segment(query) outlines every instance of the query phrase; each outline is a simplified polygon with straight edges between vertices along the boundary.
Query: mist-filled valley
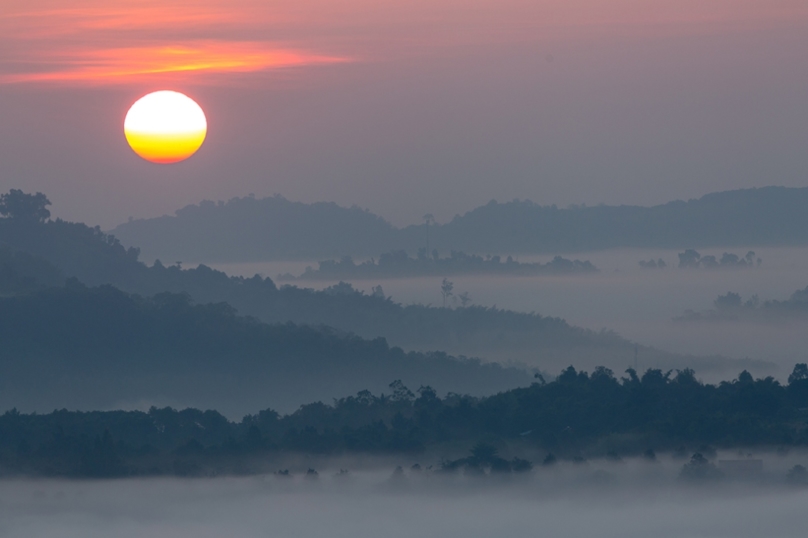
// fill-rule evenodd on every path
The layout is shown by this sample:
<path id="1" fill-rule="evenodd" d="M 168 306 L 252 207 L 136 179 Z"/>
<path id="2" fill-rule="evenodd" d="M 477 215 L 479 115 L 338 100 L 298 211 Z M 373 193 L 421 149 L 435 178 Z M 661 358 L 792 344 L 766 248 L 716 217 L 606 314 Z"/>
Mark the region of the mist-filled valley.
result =
<path id="1" fill-rule="evenodd" d="M 47 197 L 12 191 L 2 199 L 7 218 L 0 220 L 0 445 L 0 533 L 9 536 L 79 536 L 228 535 L 338 536 L 436 534 L 452 536 L 552 534 L 622 536 L 796 536 L 798 507 L 806 501 L 806 412 L 808 401 L 806 277 L 808 247 L 783 245 L 590 250 L 564 255 L 440 252 L 423 247 L 366 258 L 248 262 L 144 260 L 138 247 L 84 224 L 49 219 Z"/>
<path id="2" fill-rule="evenodd" d="M 794 364 L 806 361 L 804 279 L 808 265 L 808 246 L 705 247 L 700 249 L 617 249 L 574 253 L 575 265 L 549 256 L 444 255 L 421 246 L 415 256 L 382 256 L 372 271 L 393 271 L 366 278 L 311 280 L 291 285 L 275 283 L 281 273 L 300 274 L 316 261 L 230 263 L 142 261 L 139 247 L 122 245 L 115 237 L 81 224 L 47 219 L 47 197 L 12 191 L 9 200 L 20 200 L 19 215 L 0 221 L 0 258 L 4 268 L 0 285 L 10 297 L 0 300 L 7 321 L 4 371 L 17 373 L 0 398 L 25 410 L 45 411 L 55 407 L 144 409 L 151 405 L 213 407 L 233 416 L 268 406 L 287 412 L 313 400 L 329 401 L 363 389 L 379 391 L 398 378 L 413 386 L 432 385 L 439 393 L 458 392 L 481 396 L 527 384 L 536 372 L 549 380 L 571 365 L 590 372 L 600 365 L 619 373 L 632 366 L 636 371 L 694 369 L 701 380 L 715 382 L 732 379 L 743 370 L 785 381 Z M 304 205 L 315 221 L 324 208 Z M 507 274 L 536 267 L 539 274 Z M 424 269 L 445 277 L 418 276 Z M 241 352 L 223 342 L 238 340 Z M 329 344 L 311 346 L 313 336 Z M 201 330 L 210 341 L 190 336 Z M 588 267 L 567 273 L 564 267 Z M 72 377 L 71 389 L 62 381 Z"/>
<path id="3" fill-rule="evenodd" d="M 160 536 L 213 538 L 225 535 L 242 537 L 277 536 L 287 537 L 426 536 L 469 537 L 530 535 L 688 538 L 693 536 L 740 537 L 778 536 L 786 538 L 803 536 L 807 490 L 785 483 L 785 462 L 778 462 L 757 479 L 698 486 L 676 479 L 680 462 L 650 464 L 639 461 L 619 463 L 604 462 L 538 471 L 535 475 L 510 480 L 493 477 L 445 476 L 407 471 L 395 477 L 389 462 L 366 462 L 366 467 L 339 474 L 339 466 L 350 467 L 351 461 L 334 461 L 321 468 L 316 479 L 305 475 L 234 478 L 122 480 L 109 482 L 23 481 L 12 480 L 0 482 L 0 533 L 10 538 L 44 538 L 57 535 L 69 538 L 134 538 Z"/>
<path id="4" fill-rule="evenodd" d="M 390 0 L 0 0 L 0 538 L 533 538 L 803 538 L 808 504 L 808 65 L 807 0 Z"/>
<path id="5" fill-rule="evenodd" d="M 471 305 L 557 316 L 574 325 L 595 331 L 610 330 L 638 344 L 684 355 L 706 357 L 718 355 L 738 359 L 753 359 L 772 363 L 767 369 L 761 363 L 759 372 L 783 378 L 794 364 L 808 359 L 808 310 L 796 310 L 787 315 L 732 316 L 692 320 L 682 319 L 687 311 L 700 312 L 715 309 L 715 299 L 730 292 L 738 293 L 744 301 L 788 300 L 795 292 L 808 287 L 808 247 L 750 247 L 700 248 L 705 255 L 728 252 L 743 255 L 751 250 L 762 260 L 760 266 L 745 268 L 678 268 L 678 255 L 685 249 L 624 249 L 576 253 L 570 256 L 591 261 L 600 271 L 586 274 L 529 276 L 463 275 L 448 277 L 455 286 L 449 305 L 460 307 L 458 296 L 467 292 Z M 355 279 L 349 281 L 354 288 L 370 295 L 378 285 L 396 302 L 442 305 L 441 277 Z M 212 267 L 237 275 L 300 273 L 317 262 L 254 262 L 250 263 L 210 263 Z M 538 353 L 534 358 L 523 352 L 519 359 L 554 372 L 566 366 Z M 637 358 L 639 367 L 666 367 L 657 357 L 639 351 Z M 626 349 L 622 359 L 615 357 L 611 368 L 635 366 L 633 349 Z M 340 281 L 324 279 L 295 284 L 316 289 L 326 289 Z M 717 367 L 717 372 L 706 372 L 694 362 L 692 366 L 711 379 L 733 373 Z M 520 261 L 546 263 L 552 256 L 519 256 Z M 664 260 L 665 268 L 644 268 L 638 262 Z"/>
<path id="6" fill-rule="evenodd" d="M 4 198 L 19 205 L 8 218 L 0 220 L 5 291 L 11 296 L 0 301 L 7 323 L 4 368 L 20 377 L 6 376 L 4 394 L 24 409 L 44 411 L 51 407 L 76 406 L 83 409 L 159 405 L 221 406 L 225 413 L 243 413 L 267 405 L 286 411 L 314 399 L 331 400 L 362 389 L 379 390 L 398 378 L 414 386 L 430 385 L 442 393 L 462 391 L 479 396 L 526 384 L 537 371 L 549 379 L 571 364 L 589 371 L 602 365 L 620 373 L 628 365 L 669 369 L 695 368 L 710 379 L 729 379 L 745 368 L 759 375 L 778 373 L 773 362 L 754 357 L 690 356 L 634 343 L 612 332 L 580 328 L 552 314 L 523 312 L 470 304 L 457 307 L 455 301 L 464 292 L 443 290 L 446 305 L 403 304 L 392 299 L 379 287 L 372 293 L 357 292 L 349 283 L 339 283 L 321 291 L 286 285 L 279 287 L 269 277 L 229 275 L 204 265 L 142 263 L 138 247 L 124 247 L 115 237 L 83 224 L 48 219 L 47 198 L 13 191 Z M 316 347 L 312 335 L 318 335 L 331 344 Z M 420 361 L 425 369 L 416 375 L 412 367 Z M 477 359 L 506 366 L 480 365 Z M 194 338 L 195 331 L 204 331 L 205 338 Z M 241 350 L 224 344 L 228 339 Z M 239 337 L 245 330 L 255 336 Z M 293 328 L 288 323 L 312 327 Z"/>
<path id="7" fill-rule="evenodd" d="M 806 360 L 806 318 L 800 305 L 781 316 L 770 309 L 742 317 L 726 310 L 720 315 L 703 315 L 722 294 L 735 293 L 752 302 L 783 301 L 808 285 L 808 249 L 801 233 L 805 190 L 773 187 L 713 193 L 696 200 L 676 201 L 653 207 L 612 206 L 555 208 L 524 201 L 489 203 L 440 225 L 428 214 L 422 223 L 397 229 L 382 218 L 358 207 L 342 208 L 334 204 L 301 204 L 280 198 L 235 198 L 225 202 L 205 202 L 178 210 L 175 216 L 130 221 L 114 229 L 126 243 L 144 247 L 144 259 L 153 261 L 157 255 L 185 260 L 185 268 L 201 263 L 231 275 L 271 277 L 280 283 L 335 292 L 350 291 L 341 281 L 370 296 L 386 296 L 403 305 L 496 308 L 563 319 L 571 325 L 598 332 L 611 331 L 640 346 L 600 345 L 592 358 L 589 343 L 562 351 L 517 331 L 490 326 L 494 339 L 470 338 L 451 327 L 444 338 L 425 338 L 359 322 L 300 316 L 299 321 L 326 323 L 367 337 L 384 336 L 393 345 L 423 351 L 435 349 L 502 362 L 517 361 L 553 374 L 572 362 L 588 366 L 681 368 L 683 361 L 714 381 L 731 374 L 738 365 L 784 379 L 793 363 Z M 453 286 L 446 297 L 441 288 L 444 277 Z M 273 314 L 249 312 L 274 322 Z M 300 245 L 320 245 L 312 250 L 299 250 Z"/>

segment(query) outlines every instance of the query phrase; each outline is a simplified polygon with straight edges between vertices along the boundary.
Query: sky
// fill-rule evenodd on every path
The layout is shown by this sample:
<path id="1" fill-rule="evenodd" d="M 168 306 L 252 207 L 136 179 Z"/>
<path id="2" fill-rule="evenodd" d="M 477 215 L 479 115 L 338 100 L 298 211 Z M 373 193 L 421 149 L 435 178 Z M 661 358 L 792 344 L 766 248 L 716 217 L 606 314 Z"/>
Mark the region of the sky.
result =
<path id="1" fill-rule="evenodd" d="M 769 185 L 808 186 L 808 3 L 802 0 L 300 0 L 291 3 L 268 0 L 4 0 L 0 5 L 0 192 L 14 187 L 48 194 L 55 216 L 110 228 L 130 218 L 158 216 L 199 200 L 280 194 L 295 201 L 330 201 L 367 208 L 400 225 L 419 222 L 426 212 L 443 221 L 491 200 L 530 199 L 541 204 L 654 204 L 720 190 Z M 126 144 L 122 123 L 128 109 L 142 94 L 163 89 L 182 91 L 198 101 L 208 116 L 209 136 L 197 155 L 180 164 L 158 166 L 138 158 Z"/>

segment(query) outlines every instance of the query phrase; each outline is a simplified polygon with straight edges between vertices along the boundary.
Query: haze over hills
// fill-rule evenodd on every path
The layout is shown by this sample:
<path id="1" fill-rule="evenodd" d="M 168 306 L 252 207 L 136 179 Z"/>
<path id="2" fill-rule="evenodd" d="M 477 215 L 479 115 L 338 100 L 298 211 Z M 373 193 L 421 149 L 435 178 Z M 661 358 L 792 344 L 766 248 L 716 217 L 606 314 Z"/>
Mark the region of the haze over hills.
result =
<path id="1" fill-rule="evenodd" d="M 268 406 L 287 412 L 312 401 L 326 401 L 365 389 L 381 391 L 397 378 L 413 386 L 431 385 L 447 391 L 482 395 L 529 384 L 533 377 L 525 371 L 469 360 L 457 360 L 440 353 L 427 354 L 409 353 L 388 346 L 384 339 L 365 340 L 330 329 L 286 324 L 270 325 L 236 315 L 235 309 L 225 304 L 193 305 L 185 295 L 163 293 L 149 299 L 131 296 L 112 287 L 88 288 L 75 282 L 63 287 L 0 299 L 0 408 L 16 407 L 40 412 L 62 407 L 88 409 L 158 405 L 213 407 L 233 417 Z"/>
<path id="2" fill-rule="evenodd" d="M 808 287 L 793 292 L 788 299 L 777 300 L 773 299 L 762 300 L 756 295 L 746 298 L 735 292 L 729 292 L 716 298 L 713 303 L 714 309 L 698 312 L 691 310 L 686 311 L 682 316 L 676 318 L 677 321 L 719 321 L 726 322 L 747 321 L 784 322 L 798 320 L 805 320 L 808 316 Z"/>
<path id="3" fill-rule="evenodd" d="M 331 203 L 306 204 L 289 201 L 279 196 L 261 199 L 234 198 L 226 202 L 207 201 L 178 210 L 174 216 L 134 220 L 120 225 L 111 232 L 125 244 L 140 247 L 146 259 L 207 261 L 253 261 L 339 258 L 343 256 L 370 257 L 394 250 L 404 250 L 413 254 L 426 245 L 441 252 L 462 251 L 471 254 L 550 254 L 623 247 L 686 248 L 808 244 L 808 188 L 766 187 L 719 192 L 686 201 L 675 201 L 653 207 L 631 206 L 575 206 L 567 208 L 540 205 L 529 201 L 492 202 L 461 215 L 444 224 L 426 223 L 397 228 L 382 218 L 358 207 L 344 208 Z"/>
<path id="4" fill-rule="evenodd" d="M 407 380 L 413 386 L 435 384 L 447 390 L 484 394 L 528 384 L 532 378 L 526 370 L 449 357 L 445 353 L 418 354 L 391 348 L 383 338 L 365 339 L 330 328 L 293 325 L 289 316 L 281 316 L 273 326 L 240 316 L 221 297 L 235 302 L 263 304 L 269 299 L 281 313 L 296 297 L 278 298 L 280 293 L 270 279 L 235 279 L 203 267 L 190 271 L 159 265 L 148 267 L 137 261 L 137 249 L 124 249 L 117 240 L 83 224 L 47 220 L 46 198 L 34 205 L 35 197 L 18 192 L 4 198 L 2 210 L 11 216 L 0 219 L 0 372 L 0 406 L 46 411 L 58 407 L 89 409 L 142 406 L 151 404 L 214 407 L 234 416 L 269 404 L 288 411 L 311 401 L 326 400 L 370 387 L 380 390 L 396 379 Z M 111 286 L 110 282 L 152 297 L 132 296 Z M 190 293 L 209 304 L 192 305 Z M 80 281 L 106 285 L 89 289 Z M 299 308 L 313 307 L 304 300 Z"/>
<path id="5" fill-rule="evenodd" d="M 0 538 L 524 538 L 805 538 L 808 501 L 808 175 L 808 0 L 298 0 L 0 0 Z"/>
<path id="6" fill-rule="evenodd" d="M 88 286 L 112 285 L 126 292 L 150 296 L 163 292 L 186 293 L 197 303 L 228 303 L 243 315 L 250 315 L 268 323 L 293 323 L 328 326 L 369 339 L 383 337 L 392 345 L 415 351 L 441 351 L 457 356 L 463 355 L 487 360 L 518 363 L 553 373 L 573 363 L 584 368 L 606 365 L 620 371 L 633 362 L 638 352 L 645 363 L 664 368 L 696 367 L 706 373 L 749 368 L 760 373 L 769 373 L 774 366 L 764 361 L 685 356 L 637 345 L 613 333 L 587 330 L 572 326 L 563 320 L 532 313 L 521 313 L 493 308 L 471 307 L 452 309 L 418 305 L 404 306 L 384 297 L 365 295 L 345 283 L 320 292 L 291 286 L 277 288 L 270 278 L 232 277 L 204 266 L 190 269 L 156 264 L 150 267 L 138 260 L 139 251 L 134 246 L 127 249 L 115 238 L 79 223 L 9 219 L 0 219 L 0 243 L 45 260 L 66 277 L 74 277 Z"/>
<path id="7" fill-rule="evenodd" d="M 337 256 L 354 251 L 359 244 L 362 255 L 375 252 L 395 239 L 397 231 L 394 226 L 380 217 L 357 207 L 345 208 L 333 203 L 306 204 L 287 200 L 279 195 L 262 199 L 252 197 L 234 198 L 224 202 L 204 201 L 197 205 L 190 205 L 176 211 L 175 216 L 165 216 L 154 219 L 135 219 L 117 227 L 112 233 L 128 245 L 136 245 L 143 241 L 147 248 L 140 247 L 146 259 L 181 260 L 220 260 L 309 259 L 321 256 Z"/>

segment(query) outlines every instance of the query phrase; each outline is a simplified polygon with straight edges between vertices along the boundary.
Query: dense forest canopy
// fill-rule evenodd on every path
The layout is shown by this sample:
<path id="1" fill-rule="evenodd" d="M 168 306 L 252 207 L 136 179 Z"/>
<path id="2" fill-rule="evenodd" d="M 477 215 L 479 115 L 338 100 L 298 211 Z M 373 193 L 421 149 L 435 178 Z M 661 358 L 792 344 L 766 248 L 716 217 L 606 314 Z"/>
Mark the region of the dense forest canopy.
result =
<path id="1" fill-rule="evenodd" d="M 0 472 L 48 475 L 105 476 L 266 472 L 275 455 L 292 453 L 311 454 L 450 454 L 472 448 L 471 457 L 443 463 L 446 470 L 484 461 L 505 466 L 495 458 L 497 447 L 509 447 L 509 453 L 549 453 L 543 463 L 552 463 L 557 458 L 581 460 L 592 457 L 619 457 L 669 451 L 685 454 L 700 450 L 709 456 L 712 447 L 783 447 L 808 445 L 808 366 L 798 363 L 785 386 L 771 378 L 755 379 L 745 370 L 735 380 L 713 385 L 701 383 L 691 369 L 671 373 L 651 368 L 641 375 L 630 368 L 619 378 L 602 366 L 589 374 L 570 367 L 549 384 L 539 377 L 532 385 L 486 397 L 451 394 L 441 398 L 432 387 L 422 385 L 416 392 L 397 379 L 380 395 L 365 391 L 328 403 L 314 402 L 284 416 L 268 409 L 233 423 L 215 411 L 160 409 L 85 413 L 63 410 L 43 415 L 22 414 L 13 409 L 0 416 Z M 529 470 L 530 462 L 514 458 L 503 471 Z"/>
<path id="2" fill-rule="evenodd" d="M 808 245 L 808 188 L 766 187 L 713 193 L 687 201 L 675 201 L 651 207 L 631 206 L 573 206 L 565 208 L 519 200 L 503 203 L 493 201 L 441 224 L 428 217 L 421 223 L 398 229 L 381 218 L 358 208 L 342 208 L 333 204 L 303 204 L 276 197 L 262 199 L 238 198 L 216 203 L 208 201 L 181 209 L 175 215 L 151 219 L 137 219 L 119 226 L 112 232 L 126 244 L 141 247 L 147 257 L 207 261 L 312 260 L 331 258 L 377 256 L 381 252 L 403 250 L 413 255 L 421 248 L 447 253 L 453 250 L 474 254 L 554 254 L 625 247 L 672 248 L 795 245 Z"/>

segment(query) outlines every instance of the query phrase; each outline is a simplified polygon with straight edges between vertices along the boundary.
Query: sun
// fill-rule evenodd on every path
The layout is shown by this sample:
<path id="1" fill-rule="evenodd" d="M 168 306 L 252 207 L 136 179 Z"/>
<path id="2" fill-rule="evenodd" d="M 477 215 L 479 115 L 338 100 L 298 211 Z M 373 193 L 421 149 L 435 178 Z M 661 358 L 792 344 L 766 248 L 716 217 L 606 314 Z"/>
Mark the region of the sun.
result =
<path id="1" fill-rule="evenodd" d="M 207 134 L 207 120 L 201 107 L 192 99 L 181 93 L 167 90 L 150 93 L 135 102 L 129 110 L 124 121 L 124 130 L 127 141 L 135 153 L 144 159 L 153 163 L 168 164 L 182 161 L 193 155 L 201 146 Z"/>

